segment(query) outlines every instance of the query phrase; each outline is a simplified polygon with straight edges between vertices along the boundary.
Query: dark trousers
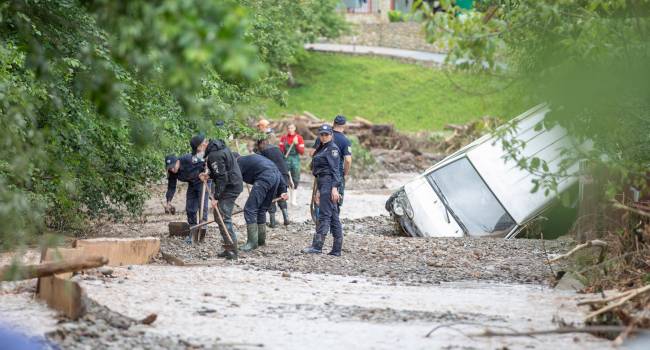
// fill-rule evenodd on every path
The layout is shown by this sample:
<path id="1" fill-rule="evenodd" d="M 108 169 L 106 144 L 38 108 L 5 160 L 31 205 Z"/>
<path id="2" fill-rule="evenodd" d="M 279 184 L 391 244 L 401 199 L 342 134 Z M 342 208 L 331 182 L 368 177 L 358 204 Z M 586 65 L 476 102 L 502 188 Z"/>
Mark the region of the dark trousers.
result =
<path id="1" fill-rule="evenodd" d="M 187 220 L 190 225 L 191 226 L 198 224 L 197 220 L 201 199 L 203 187 L 203 182 L 197 182 L 195 183 L 189 183 L 188 186 L 186 198 L 186 208 Z M 210 191 L 211 185 L 211 181 L 208 181 L 204 200 L 203 217 L 202 221 L 208 221 L 208 213 L 209 193 L 206 191 Z"/>
<path id="2" fill-rule="evenodd" d="M 288 209 L 288 205 L 287 202 L 288 201 L 280 200 L 279 201 L 275 203 L 271 203 L 270 207 L 268 211 L 269 213 L 273 214 L 277 212 L 277 208 L 279 206 L 281 210 L 284 209 Z"/>
<path id="3" fill-rule="evenodd" d="M 238 195 L 229 195 L 225 196 L 221 196 L 218 200 L 218 207 L 225 225 L 231 238 L 232 238 L 233 242 L 237 242 L 237 235 L 234 229 L 232 221 L 232 212 Z M 224 242 L 228 242 L 225 232 L 221 232 L 222 237 Z M 214 220 L 218 220 L 216 216 Z M 219 226 L 219 227 L 221 231 L 221 227 Z"/>
<path id="4" fill-rule="evenodd" d="M 281 200 L 279 200 L 279 201 L 275 203 L 271 203 L 271 204 L 268 211 L 269 213 L 274 214 L 277 212 L 277 208 L 279 206 L 281 210 L 284 209 L 288 209 L 288 206 L 287 201 Z M 288 185 L 290 183 L 289 178 L 288 176 L 285 176 L 285 181 Z"/>
<path id="5" fill-rule="evenodd" d="M 317 228 L 313 246 L 320 249 L 328 232 L 332 233 L 336 246 L 338 242 L 342 242 L 343 236 L 341 223 L 339 219 L 339 207 L 337 203 L 332 202 L 331 198 L 332 184 L 332 177 L 328 175 L 329 176 L 319 176 L 317 179 L 317 185 L 320 193 L 319 212 L 319 223 Z"/>
<path id="6" fill-rule="evenodd" d="M 249 195 L 244 207 L 244 215 L 246 224 L 266 224 L 266 213 L 269 209 L 276 193 L 281 179 L 275 174 L 265 176 L 262 176 L 255 181 Z"/>
<path id="7" fill-rule="evenodd" d="M 338 188 L 338 191 L 341 197 L 338 204 L 339 207 L 343 205 L 344 194 L 345 188 L 345 177 L 341 176 L 341 182 Z"/>

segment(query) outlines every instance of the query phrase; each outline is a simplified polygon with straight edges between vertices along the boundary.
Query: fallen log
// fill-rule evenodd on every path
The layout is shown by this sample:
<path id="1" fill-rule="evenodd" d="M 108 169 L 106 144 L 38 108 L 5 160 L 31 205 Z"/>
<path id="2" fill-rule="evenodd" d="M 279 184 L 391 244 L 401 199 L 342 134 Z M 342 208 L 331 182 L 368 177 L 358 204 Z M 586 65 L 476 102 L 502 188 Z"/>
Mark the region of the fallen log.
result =
<path id="1" fill-rule="evenodd" d="M 355 116 L 354 119 L 355 122 L 357 122 L 362 125 L 367 126 L 365 127 L 370 128 L 375 124 L 370 121 L 364 118 L 357 116 Z"/>
<path id="2" fill-rule="evenodd" d="M 102 256 L 91 256 L 78 259 L 60 261 L 35 265 L 13 266 L 8 266 L 0 268 L 0 281 L 21 280 L 44 277 L 65 273 L 74 272 L 86 269 L 95 268 L 108 264 L 108 259 Z"/>
<path id="3" fill-rule="evenodd" d="M 312 122 L 316 122 L 320 123 L 322 122 L 321 119 L 316 116 L 308 111 L 303 111 L 303 115 L 310 119 Z"/>

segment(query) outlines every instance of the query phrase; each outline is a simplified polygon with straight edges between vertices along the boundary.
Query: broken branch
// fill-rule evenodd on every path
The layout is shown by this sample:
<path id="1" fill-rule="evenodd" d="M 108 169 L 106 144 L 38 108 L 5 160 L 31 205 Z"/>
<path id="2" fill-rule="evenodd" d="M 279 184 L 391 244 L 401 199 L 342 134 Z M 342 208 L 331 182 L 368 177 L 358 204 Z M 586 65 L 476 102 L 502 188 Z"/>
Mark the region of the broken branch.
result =
<path id="1" fill-rule="evenodd" d="M 605 298 L 601 299 L 587 300 L 580 302 L 576 305 L 580 306 L 596 304 L 608 303 L 612 301 L 617 300 L 628 295 L 633 291 L 631 290 L 629 291 L 612 296 Z"/>
<path id="2" fill-rule="evenodd" d="M 510 336 L 524 336 L 529 337 L 537 335 L 559 334 L 580 333 L 590 333 L 613 332 L 619 332 L 623 331 L 628 327 L 616 326 L 591 326 L 582 328 L 570 327 L 563 327 L 554 329 L 540 330 L 524 332 L 497 332 L 487 329 L 483 332 L 472 336 L 487 337 Z"/>
<path id="3" fill-rule="evenodd" d="M 604 307 L 600 309 L 593 312 L 586 317 L 587 320 L 606 312 L 614 309 L 623 305 L 628 301 L 633 299 L 638 296 L 650 291 L 650 285 L 645 285 L 647 286 L 642 287 L 629 291 L 630 293 L 626 296 L 622 298 L 617 302 L 613 304 Z"/>
<path id="4" fill-rule="evenodd" d="M 577 252 L 583 249 L 591 247 L 601 247 L 601 255 L 605 250 L 608 246 L 608 244 L 601 240 L 593 240 L 588 242 L 578 245 L 571 250 L 567 253 L 556 257 L 548 261 L 549 264 L 554 263 L 560 260 L 568 258 L 573 255 Z"/>
<path id="5" fill-rule="evenodd" d="M 650 217 L 650 213 L 645 211 L 627 206 L 615 200 L 612 200 L 612 204 L 614 208 L 621 209 L 641 216 Z"/>
<path id="6" fill-rule="evenodd" d="M 101 256 L 93 256 L 84 258 L 36 265 L 16 266 L 6 266 L 0 269 L 0 281 L 21 280 L 44 277 L 50 276 L 63 273 L 74 272 L 81 270 L 99 267 L 108 264 L 108 258 Z"/>

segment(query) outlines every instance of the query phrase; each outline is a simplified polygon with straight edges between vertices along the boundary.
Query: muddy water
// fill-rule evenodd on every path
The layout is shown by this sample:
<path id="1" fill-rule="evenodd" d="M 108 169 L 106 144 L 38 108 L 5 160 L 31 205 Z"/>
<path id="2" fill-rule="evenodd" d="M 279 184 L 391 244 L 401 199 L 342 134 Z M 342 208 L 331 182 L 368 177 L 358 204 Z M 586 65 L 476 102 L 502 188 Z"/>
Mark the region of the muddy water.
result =
<path id="1" fill-rule="evenodd" d="M 379 349 L 430 349 L 443 347 L 508 348 L 552 348 L 575 349 L 608 347 L 606 342 L 587 335 L 571 335 L 530 338 L 490 338 L 470 337 L 484 329 L 503 330 L 507 327 L 521 331 L 555 327 L 553 319 L 579 323 L 584 314 L 576 307 L 573 293 L 555 291 L 542 286 L 477 283 L 453 283 L 430 286 L 406 286 L 382 284 L 367 278 L 251 270 L 244 267 L 176 267 L 151 265 L 116 269 L 116 278 L 107 281 L 95 280 L 82 282 L 90 297 L 116 311 L 137 319 L 151 313 L 158 313 L 158 321 L 144 331 L 165 335 L 177 335 L 200 344 L 210 344 L 214 342 L 260 344 L 269 349 L 347 349 L 353 347 Z M 451 325 L 437 330 L 430 338 L 424 337 L 432 328 L 441 325 Z"/>

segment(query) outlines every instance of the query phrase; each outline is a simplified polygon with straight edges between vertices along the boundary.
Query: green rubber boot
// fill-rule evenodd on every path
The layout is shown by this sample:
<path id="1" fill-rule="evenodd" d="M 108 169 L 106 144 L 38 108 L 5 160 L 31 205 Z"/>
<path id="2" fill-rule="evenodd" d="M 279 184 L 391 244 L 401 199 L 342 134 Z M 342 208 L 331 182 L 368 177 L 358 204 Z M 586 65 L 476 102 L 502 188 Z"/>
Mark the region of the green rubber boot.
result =
<path id="1" fill-rule="evenodd" d="M 257 248 L 258 246 L 258 225 L 256 224 L 248 224 L 247 227 L 247 243 L 240 249 L 243 251 L 247 252 Z"/>
<path id="2" fill-rule="evenodd" d="M 275 213 L 269 213 L 269 224 L 268 224 L 270 228 L 275 228 L 277 227 L 276 216 L 275 218 Z"/>
<path id="3" fill-rule="evenodd" d="M 266 241 L 266 225 L 264 224 L 259 224 L 258 227 L 258 245 L 260 246 L 264 246 Z"/>

